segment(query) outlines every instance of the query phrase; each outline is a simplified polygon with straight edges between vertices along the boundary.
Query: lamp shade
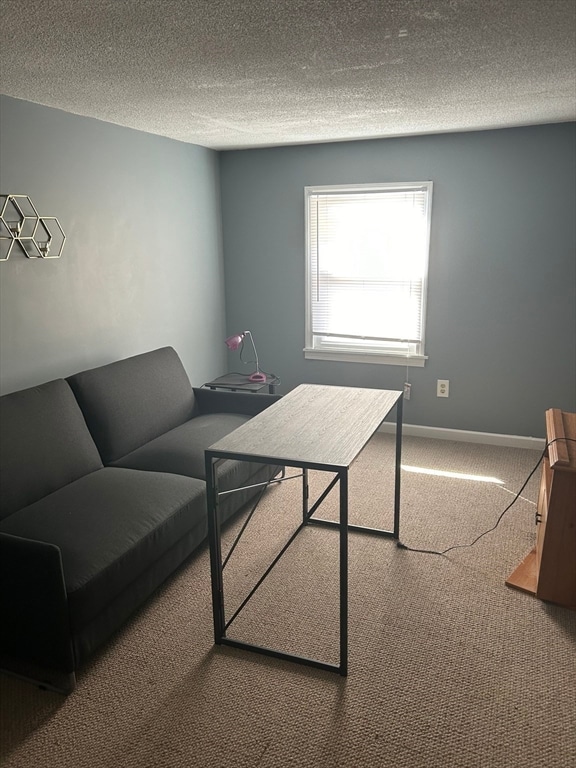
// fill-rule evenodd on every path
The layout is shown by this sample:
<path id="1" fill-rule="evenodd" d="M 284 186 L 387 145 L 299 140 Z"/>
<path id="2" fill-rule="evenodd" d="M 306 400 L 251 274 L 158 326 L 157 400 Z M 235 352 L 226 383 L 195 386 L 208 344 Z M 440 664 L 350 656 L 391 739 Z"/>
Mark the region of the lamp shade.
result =
<path id="1" fill-rule="evenodd" d="M 225 341 L 226 346 L 232 351 L 237 350 L 240 346 L 244 338 L 244 334 L 236 334 L 227 338 Z"/>

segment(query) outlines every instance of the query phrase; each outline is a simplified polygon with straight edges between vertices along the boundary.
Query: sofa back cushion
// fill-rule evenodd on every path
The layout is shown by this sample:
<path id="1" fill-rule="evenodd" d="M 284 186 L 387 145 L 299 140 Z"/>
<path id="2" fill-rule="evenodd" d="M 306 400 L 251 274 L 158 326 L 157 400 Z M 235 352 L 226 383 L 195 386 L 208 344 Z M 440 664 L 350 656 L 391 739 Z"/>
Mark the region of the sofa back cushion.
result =
<path id="1" fill-rule="evenodd" d="M 0 398 L 0 520 L 85 475 L 103 467 L 98 451 L 87 428 L 84 418 L 69 385 L 62 378 L 42 385 L 5 395 Z"/>
<path id="2" fill-rule="evenodd" d="M 68 380 L 81 408 L 104 464 L 109 464 L 191 418 L 194 408 L 194 394 L 189 380 L 179 357 L 172 347 L 165 347 L 73 375 Z"/>

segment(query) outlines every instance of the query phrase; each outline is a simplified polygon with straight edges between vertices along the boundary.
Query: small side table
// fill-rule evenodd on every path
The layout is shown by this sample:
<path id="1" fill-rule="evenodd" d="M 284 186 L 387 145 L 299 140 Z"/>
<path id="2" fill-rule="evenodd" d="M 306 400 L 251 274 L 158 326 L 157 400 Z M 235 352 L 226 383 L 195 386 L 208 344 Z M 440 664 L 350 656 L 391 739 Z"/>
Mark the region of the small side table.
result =
<path id="1" fill-rule="evenodd" d="M 256 393 L 268 386 L 269 394 L 275 394 L 276 388 L 280 381 L 278 377 L 274 375 L 266 375 L 266 382 L 256 382 L 250 381 L 248 375 L 237 373 L 228 373 L 204 384 L 203 387 L 213 389 L 222 389 L 232 391 L 242 391 Z"/>

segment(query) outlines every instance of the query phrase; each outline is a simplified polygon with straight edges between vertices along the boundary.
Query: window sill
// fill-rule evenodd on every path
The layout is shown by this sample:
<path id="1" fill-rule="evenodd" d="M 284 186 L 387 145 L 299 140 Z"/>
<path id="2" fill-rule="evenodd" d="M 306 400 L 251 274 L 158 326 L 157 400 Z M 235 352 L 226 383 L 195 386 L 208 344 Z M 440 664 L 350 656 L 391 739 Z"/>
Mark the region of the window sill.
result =
<path id="1" fill-rule="evenodd" d="M 406 355 L 387 354 L 375 352 L 359 352 L 330 350 L 326 350 L 314 348 L 304 348 L 304 355 L 306 359 L 324 360 L 331 361 L 355 363 L 362 363 L 386 365 L 397 365 L 407 367 L 424 367 L 427 356 L 419 355 L 406 356 Z"/>

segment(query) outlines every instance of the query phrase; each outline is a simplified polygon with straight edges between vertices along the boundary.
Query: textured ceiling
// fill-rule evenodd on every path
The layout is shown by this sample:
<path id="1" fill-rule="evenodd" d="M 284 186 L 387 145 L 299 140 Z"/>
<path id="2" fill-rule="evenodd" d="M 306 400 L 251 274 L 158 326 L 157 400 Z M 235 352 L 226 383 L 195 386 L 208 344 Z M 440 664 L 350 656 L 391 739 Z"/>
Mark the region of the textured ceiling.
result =
<path id="1" fill-rule="evenodd" d="M 572 120 L 576 118 L 576 0 L 0 0 L 0 89 L 4 94 L 195 144 L 221 149 L 317 142 L 491 128 Z"/>

